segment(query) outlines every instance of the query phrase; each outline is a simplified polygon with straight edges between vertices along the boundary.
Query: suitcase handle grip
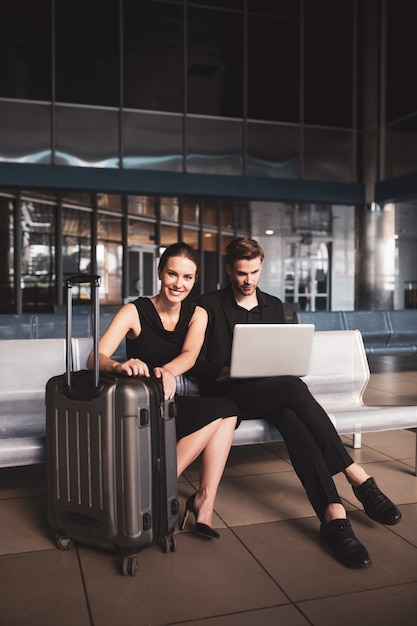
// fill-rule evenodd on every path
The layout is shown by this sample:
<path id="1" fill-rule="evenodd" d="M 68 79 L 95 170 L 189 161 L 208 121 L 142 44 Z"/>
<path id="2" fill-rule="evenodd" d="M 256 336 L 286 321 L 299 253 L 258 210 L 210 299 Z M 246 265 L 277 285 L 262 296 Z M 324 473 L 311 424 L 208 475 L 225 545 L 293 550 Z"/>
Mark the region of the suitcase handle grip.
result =
<path id="1" fill-rule="evenodd" d="M 91 287 L 92 313 L 93 323 L 93 343 L 94 365 L 94 387 L 97 389 L 99 385 L 99 364 L 98 351 L 99 329 L 99 296 L 100 276 L 95 274 L 78 274 L 70 277 L 66 280 L 67 292 L 67 308 L 66 331 L 66 342 L 67 346 L 66 355 L 66 382 L 69 389 L 71 389 L 71 374 L 72 352 L 71 338 L 72 334 L 72 295 L 71 290 L 74 285 L 89 283 Z"/>
<path id="2" fill-rule="evenodd" d="M 70 277 L 66 280 L 67 288 L 70 289 L 76 284 L 93 283 L 94 281 L 95 286 L 100 286 L 100 276 L 95 274 L 77 274 L 79 275 L 74 275 Z"/>

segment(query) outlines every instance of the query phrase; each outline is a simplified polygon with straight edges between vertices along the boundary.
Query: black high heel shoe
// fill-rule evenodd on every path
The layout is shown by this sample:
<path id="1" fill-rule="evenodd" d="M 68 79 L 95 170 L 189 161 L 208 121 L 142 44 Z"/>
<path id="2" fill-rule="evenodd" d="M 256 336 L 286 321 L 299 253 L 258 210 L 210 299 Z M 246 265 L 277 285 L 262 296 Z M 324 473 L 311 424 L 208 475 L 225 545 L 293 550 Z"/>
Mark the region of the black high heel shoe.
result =
<path id="1" fill-rule="evenodd" d="M 195 533 L 200 535 L 207 539 L 220 538 L 219 533 L 209 526 L 209 525 L 195 521 Z M 198 517 L 194 508 L 194 504 L 196 493 L 194 493 L 187 499 L 185 507 L 185 511 L 180 528 L 183 531 L 188 518 L 189 512 L 193 513 L 196 521 Z"/>

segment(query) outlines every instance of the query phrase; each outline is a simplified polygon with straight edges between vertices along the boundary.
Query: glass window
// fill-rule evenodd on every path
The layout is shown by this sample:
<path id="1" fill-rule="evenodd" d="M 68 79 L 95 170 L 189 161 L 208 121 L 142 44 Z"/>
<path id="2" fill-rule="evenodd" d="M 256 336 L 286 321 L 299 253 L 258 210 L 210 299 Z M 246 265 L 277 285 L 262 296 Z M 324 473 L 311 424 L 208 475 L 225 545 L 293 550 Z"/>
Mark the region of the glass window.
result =
<path id="1" fill-rule="evenodd" d="M 107 106 L 119 106 L 119 0 L 88 0 L 71 0 L 71 2 L 55 2 L 56 91 L 56 100 L 61 102 Z"/>
<path id="2" fill-rule="evenodd" d="M 248 96 L 248 117 L 254 119 L 287 122 L 300 122 L 300 116 L 300 27 L 299 16 L 295 19 L 284 19 L 250 14 L 248 21 L 248 60 L 247 64 Z"/>
<path id="3" fill-rule="evenodd" d="M 387 46 L 387 73 L 386 80 L 387 108 L 386 113 L 388 122 L 417 111 L 417 96 L 416 89 L 411 87 L 410 80 L 410 63 L 415 57 L 415 4 L 414 0 L 406 0 L 399 3 L 391 1 L 386 2 L 387 10 L 387 34 L 386 38 Z"/>
<path id="4" fill-rule="evenodd" d="M 206 292 L 213 291 L 217 289 L 219 285 L 218 249 L 217 246 L 218 238 L 215 232 L 204 231 L 203 236 L 203 273 L 201 283 L 201 291 Z"/>
<path id="5" fill-rule="evenodd" d="M 130 246 L 134 244 L 155 244 L 156 237 L 155 236 L 155 223 L 149 222 L 144 221 L 132 218 L 128 220 L 128 245 Z"/>
<path id="6" fill-rule="evenodd" d="M 7 102 L 0 101 L 0 161 L 51 164 L 51 110 L 49 105 L 35 103 Z"/>
<path id="7" fill-rule="evenodd" d="M 218 203 L 216 200 L 212 200 L 206 199 L 203 206 L 203 221 L 204 225 L 217 227 L 218 223 Z"/>
<path id="8" fill-rule="evenodd" d="M 55 207 L 51 205 L 23 199 L 21 203 L 21 242 L 22 248 L 21 271 L 22 304 L 24 311 L 52 310 L 55 302 L 55 247 L 54 243 L 55 233 Z"/>
<path id="9" fill-rule="evenodd" d="M 188 199 L 187 198 L 183 200 L 183 221 L 186 223 L 192 223 L 197 224 L 199 223 L 200 209 L 200 204 L 198 200 Z"/>
<path id="10" fill-rule="evenodd" d="M 97 218 L 97 231 L 98 239 L 102 239 L 120 242 L 122 241 L 122 222 L 121 217 L 99 212 Z"/>
<path id="11" fill-rule="evenodd" d="M 122 212 L 122 199 L 120 195 L 111 194 L 103 193 L 97 193 L 97 204 L 98 208 L 105 209 L 109 209 L 115 212 Z"/>
<path id="12" fill-rule="evenodd" d="M 220 224 L 222 228 L 230 229 L 234 229 L 234 204 L 233 200 L 231 201 L 222 201 L 220 208 Z"/>
<path id="13" fill-rule="evenodd" d="M 220 238 L 221 262 L 221 267 L 220 269 L 222 278 L 221 287 L 225 287 L 230 281 L 230 280 L 225 270 L 226 248 L 229 243 L 234 239 L 233 235 L 226 235 L 222 234 Z"/>
<path id="14" fill-rule="evenodd" d="M 304 133 L 304 179 L 343 182 L 353 182 L 354 178 L 352 169 L 353 155 L 353 132 L 347 131 L 325 129 L 305 128 Z"/>
<path id="15" fill-rule="evenodd" d="M 56 146 L 55 163 L 61 165 L 73 165 L 83 167 L 98 167 L 102 168 L 113 167 L 119 167 L 118 113 L 114 111 L 89 108 L 56 106 Z"/>
<path id="16" fill-rule="evenodd" d="M 354 35 L 353 6 L 354 0 L 347 0 L 337 3 L 332 0 L 315 0 L 315 2 L 304 2 L 305 18 L 304 82 L 305 80 L 304 117 L 305 123 L 348 128 L 352 126 L 353 88 L 353 43 L 355 39 Z"/>
<path id="17" fill-rule="evenodd" d="M 63 222 L 62 226 L 63 236 L 63 245 L 62 249 L 63 261 L 63 281 L 73 275 L 84 272 L 88 273 L 91 269 L 91 211 L 79 210 L 63 206 Z M 73 292 L 73 300 L 79 299 L 84 300 L 86 296 L 85 288 L 82 285 L 78 290 L 74 287 Z"/>
<path id="18" fill-rule="evenodd" d="M 235 227 L 237 232 L 241 235 L 249 235 L 250 231 L 250 211 L 249 207 L 245 201 L 242 201 L 242 203 L 238 202 L 236 203 L 235 214 Z"/>
<path id="19" fill-rule="evenodd" d="M 179 202 L 178 198 L 164 197 L 160 199 L 160 214 L 162 220 L 166 220 L 178 222 L 179 220 Z"/>
<path id="20" fill-rule="evenodd" d="M 14 297 L 14 231 L 13 208 L 13 199 L 0 196 L 0 312 L 5 313 L 9 313 L 13 312 L 15 308 Z"/>
<path id="21" fill-rule="evenodd" d="M 52 94 L 51 49 L 51 0 L 15 0 L 11 2 L 3 2 L 1 8 L 0 33 L 0 97 L 33 100 L 51 100 Z"/>
<path id="22" fill-rule="evenodd" d="M 243 165 L 243 142 L 242 123 L 230 120 L 222 120 L 207 118 L 196 118 L 188 117 L 188 151 L 186 163 L 187 172 L 196 173 L 234 175 L 242 175 Z"/>
<path id="23" fill-rule="evenodd" d="M 161 247 L 165 248 L 174 243 L 179 242 L 179 234 L 178 227 L 174 226 L 171 226 L 163 224 L 161 227 Z"/>
<path id="24" fill-rule="evenodd" d="M 183 116 L 133 111 L 123 111 L 123 167 L 127 169 L 148 169 L 164 171 L 183 171 Z"/>
<path id="25" fill-rule="evenodd" d="M 417 127 L 417 114 L 399 122 L 388 126 L 386 136 L 386 170 L 385 174 L 387 178 L 400 176 L 417 171 L 417 158 L 416 149 Z"/>
<path id="26" fill-rule="evenodd" d="M 184 228 L 183 233 L 183 241 L 194 248 L 194 249 L 199 250 L 199 231 L 195 229 L 188 228 Z"/>
<path id="27" fill-rule="evenodd" d="M 70 204 L 79 204 L 80 206 L 93 208 L 94 204 L 94 199 L 92 193 L 86 193 L 75 191 L 67 190 L 63 190 L 62 195 L 63 193 L 63 202 L 67 201 Z"/>
<path id="28" fill-rule="evenodd" d="M 243 113 L 243 23 L 242 14 L 214 10 L 189 7 L 187 15 L 188 35 L 187 41 L 188 45 L 187 74 L 188 112 L 194 114 L 212 115 L 227 117 L 242 117 Z"/>
<path id="29" fill-rule="evenodd" d="M 298 126 L 287 126 L 275 124 L 248 122 L 247 127 L 247 175 L 252 176 L 293 179 L 299 177 L 299 141 L 300 131 Z"/>
<path id="30" fill-rule="evenodd" d="M 299 18 L 300 10 L 300 0 L 248 0 L 248 8 L 249 12 L 257 13 L 266 15 L 283 17 L 288 18 Z"/>
<path id="31" fill-rule="evenodd" d="M 154 216 L 156 215 L 156 200 L 154 197 L 144 196 L 128 196 L 128 213 L 131 214 Z"/>
<path id="32" fill-rule="evenodd" d="M 183 101 L 184 48 L 183 43 L 183 11 L 182 6 L 169 3 L 144 0 L 124 0 L 123 48 L 124 106 L 128 108 L 145 109 L 160 111 L 183 112 Z"/>
<path id="33" fill-rule="evenodd" d="M 122 249 L 122 217 L 99 212 L 97 218 L 97 237 L 98 237 L 96 254 L 97 264 L 97 273 L 101 276 L 100 293 L 100 302 L 105 305 L 114 304 L 118 304 L 122 302 L 122 260 L 123 256 Z"/>

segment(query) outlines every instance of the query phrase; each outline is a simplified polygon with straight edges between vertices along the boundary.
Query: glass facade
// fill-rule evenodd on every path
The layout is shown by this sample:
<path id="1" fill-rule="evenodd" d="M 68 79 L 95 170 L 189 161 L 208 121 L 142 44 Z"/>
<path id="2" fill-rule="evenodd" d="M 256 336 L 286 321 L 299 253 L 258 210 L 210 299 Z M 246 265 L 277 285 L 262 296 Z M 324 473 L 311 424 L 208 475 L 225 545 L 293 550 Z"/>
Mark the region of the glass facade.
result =
<path id="1" fill-rule="evenodd" d="M 94 168 L 131 169 L 288 179 L 305 178 L 333 182 L 357 181 L 356 169 L 352 172 L 356 142 L 341 141 L 336 128 L 355 133 L 356 94 L 358 74 L 354 60 L 360 48 L 358 35 L 362 24 L 355 9 L 358 0 L 347 0 L 340 6 L 326 0 L 310 3 L 304 0 L 248 2 L 238 0 L 225 2 L 178 0 L 117 0 L 62 3 L 55 0 L 41 0 L 34 5 L 28 0 L 18 0 L 2 9 L 5 15 L 0 24 L 0 148 L 0 161 L 34 163 Z M 325 138 L 330 162 L 338 152 L 335 168 L 310 166 L 323 158 L 323 141 L 310 141 L 308 125 L 314 127 L 314 133 Z M 391 53 L 392 63 L 395 67 L 395 52 Z"/>
<path id="2" fill-rule="evenodd" d="M 215 288 L 224 282 L 222 263 L 226 243 L 237 234 L 253 233 L 258 218 L 256 204 L 266 199 L 273 206 L 285 201 L 288 206 L 335 203 L 351 212 L 350 188 L 375 189 L 380 179 L 414 175 L 417 170 L 416 129 L 417 98 L 410 85 L 409 66 L 413 56 L 413 0 L 378 3 L 286 0 L 118 0 L 63 3 L 57 0 L 17 0 L 2 7 L 0 33 L 0 169 L 7 170 L 0 189 L 0 305 L 1 311 L 52 310 L 63 305 L 65 277 L 73 272 L 94 270 L 104 274 L 101 303 L 112 305 L 155 290 L 155 265 L 160 249 L 181 238 L 198 247 L 202 255 L 201 290 Z M 352 261 L 352 253 L 335 249 L 334 240 L 324 239 L 313 251 L 321 272 L 328 254 L 325 291 L 320 277 L 320 293 L 335 295 L 331 272 L 337 254 Z M 269 238 L 264 241 L 275 258 L 271 266 L 272 288 L 284 294 L 285 260 L 295 258 L 293 241 L 274 248 Z M 10 183 L 8 166 L 22 166 L 23 176 Z M 338 222 L 353 225 L 338 213 Z M 297 271 L 304 276 L 303 260 Z M 306 187 L 314 197 L 305 197 Z"/>

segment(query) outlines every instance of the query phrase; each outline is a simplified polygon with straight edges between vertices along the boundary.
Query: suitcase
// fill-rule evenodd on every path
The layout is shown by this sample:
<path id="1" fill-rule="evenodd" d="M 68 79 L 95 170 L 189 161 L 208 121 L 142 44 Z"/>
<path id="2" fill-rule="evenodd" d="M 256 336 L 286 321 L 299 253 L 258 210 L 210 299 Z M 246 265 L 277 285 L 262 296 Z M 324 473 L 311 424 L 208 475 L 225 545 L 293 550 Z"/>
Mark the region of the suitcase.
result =
<path id="1" fill-rule="evenodd" d="M 72 540 L 121 553 L 122 559 L 122 574 L 132 576 L 137 573 L 139 551 L 159 542 L 165 552 L 176 550 L 174 531 L 178 516 L 175 416 L 176 406 L 173 400 L 165 401 L 160 380 L 151 378 L 136 378 L 117 376 L 99 372 L 98 361 L 98 289 L 101 277 L 94 275 L 78 275 L 67 280 L 67 325 L 66 372 L 48 380 L 46 387 L 46 437 L 48 492 L 47 519 L 60 549 L 70 549 Z M 94 369 L 71 372 L 72 285 L 86 282 L 91 284 L 94 342 Z"/>

